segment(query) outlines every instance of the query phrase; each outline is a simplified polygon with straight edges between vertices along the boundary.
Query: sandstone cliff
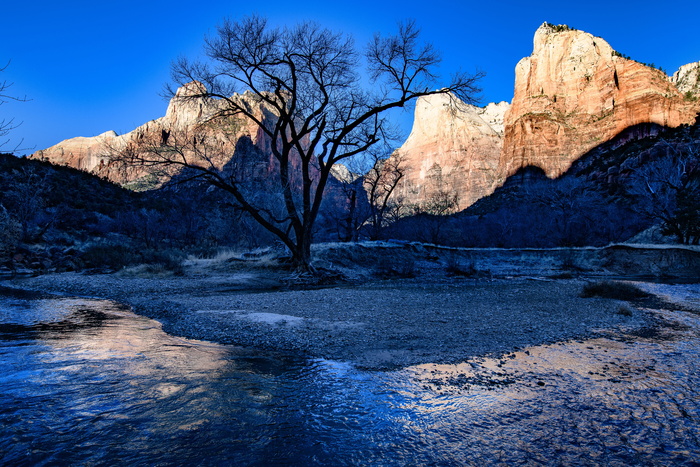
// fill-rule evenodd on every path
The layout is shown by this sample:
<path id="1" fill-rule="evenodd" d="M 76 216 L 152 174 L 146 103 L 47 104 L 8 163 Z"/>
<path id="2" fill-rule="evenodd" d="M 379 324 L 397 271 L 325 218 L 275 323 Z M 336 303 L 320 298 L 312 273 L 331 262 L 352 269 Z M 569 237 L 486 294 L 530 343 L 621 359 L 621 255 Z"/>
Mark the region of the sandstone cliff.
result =
<path id="1" fill-rule="evenodd" d="M 680 92 L 684 93 L 685 97 L 689 99 L 697 98 L 700 93 L 700 62 L 695 62 L 680 67 L 678 71 L 675 72 L 671 79 L 674 84 L 676 85 Z"/>
<path id="2" fill-rule="evenodd" d="M 406 206 L 421 206 L 447 186 L 456 193 L 459 209 L 464 209 L 480 198 L 490 194 L 510 176 L 527 166 L 540 167 L 550 179 L 561 175 L 583 154 L 632 127 L 638 127 L 629 137 L 639 138 L 654 135 L 658 128 L 648 123 L 671 127 L 694 123 L 700 108 L 700 63 L 685 65 L 670 78 L 664 72 L 625 57 L 600 38 L 565 26 L 555 26 L 545 23 L 535 33 L 532 55 L 521 60 L 516 66 L 513 104 L 490 104 L 481 110 L 445 96 L 434 96 L 418 100 L 412 133 L 394 156 L 403 159 L 406 172 L 399 191 Z M 645 128 L 652 133 L 643 134 Z"/>
<path id="3" fill-rule="evenodd" d="M 654 136 L 643 131 L 656 131 L 654 124 L 670 127 L 694 123 L 700 108 L 700 62 L 683 66 L 671 78 L 661 71 L 625 57 L 603 40 L 585 32 L 545 23 L 535 33 L 532 53 L 516 65 L 513 103 L 492 104 L 481 108 L 465 104 L 452 96 L 436 95 L 419 99 L 416 103 L 414 126 L 407 140 L 392 157 L 401 159 L 404 175 L 395 194 L 407 206 L 420 207 L 446 193 L 455 194 L 457 211 L 463 209 L 490 193 L 520 169 L 529 166 L 539 167 L 550 177 L 561 175 L 583 154 L 632 127 L 638 128 L 630 137 Z M 146 173 L 141 169 L 118 170 L 109 158 L 108 147 L 124 147 L 139 137 L 166 138 L 172 134 L 185 134 L 204 123 L 217 109 L 217 101 L 181 99 L 201 85 L 192 83 L 179 90 L 164 116 L 121 136 L 108 132 L 93 138 L 73 138 L 31 156 L 93 172 L 121 183 L 137 180 Z M 276 170 L 268 140 L 256 125 L 242 120 L 232 120 L 226 134 L 212 130 L 208 134 L 219 146 L 219 154 L 213 161 L 218 168 L 228 166 L 246 173 L 246 177 L 264 178 Z M 234 97 L 244 100 L 266 118 L 274 118 L 248 94 Z"/>
<path id="4" fill-rule="evenodd" d="M 410 136 L 393 157 L 400 158 L 405 174 L 396 193 L 403 198 L 406 204 L 419 206 L 444 191 L 457 193 L 457 209 L 464 209 L 483 196 L 491 193 L 499 182 L 498 167 L 503 139 L 503 116 L 509 105 L 504 102 L 481 108 L 465 104 L 454 96 L 442 94 L 419 98 L 416 104 L 414 123 Z"/>
<path id="5" fill-rule="evenodd" d="M 200 137 L 207 135 L 209 144 L 217 144 L 218 152 L 210 161 L 220 170 L 227 166 L 252 171 L 265 173 L 274 170 L 273 158 L 269 149 L 269 140 L 253 121 L 231 116 L 228 126 L 223 130 L 214 130 L 207 127 L 207 122 L 220 107 L 220 103 L 214 99 L 189 98 L 200 91 L 201 83 L 189 83 L 178 89 L 168 106 L 165 116 L 147 123 L 124 135 L 118 135 L 112 130 L 95 137 L 78 137 L 66 140 L 51 147 L 32 154 L 29 158 L 47 160 L 58 165 L 70 166 L 108 178 L 115 182 L 137 188 L 152 188 L 176 173 L 172 171 L 155 181 L 146 168 L 137 166 L 127 168 L 113 160 L 113 154 L 141 140 L 172 142 L 171 138 L 193 138 L 195 133 Z M 264 121 L 270 116 L 266 109 L 249 94 L 232 96 L 243 101 Z M 234 158 L 234 154 L 238 155 L 236 163 L 231 163 Z"/>
<path id="6" fill-rule="evenodd" d="M 700 106 L 691 95 L 684 95 L 685 91 L 695 92 L 697 87 L 684 87 L 682 92 L 664 72 L 629 59 L 617 52 L 604 40 L 582 31 L 545 23 L 535 32 L 533 54 L 517 63 L 513 103 L 505 118 L 505 135 L 500 167 L 501 174 L 507 177 L 523 167 L 530 165 L 542 168 L 549 177 L 555 177 L 565 172 L 577 158 L 599 144 L 609 140 L 627 128 L 642 123 L 654 123 L 668 127 L 694 123 Z M 675 82 L 689 80 L 693 70 L 682 70 Z"/>

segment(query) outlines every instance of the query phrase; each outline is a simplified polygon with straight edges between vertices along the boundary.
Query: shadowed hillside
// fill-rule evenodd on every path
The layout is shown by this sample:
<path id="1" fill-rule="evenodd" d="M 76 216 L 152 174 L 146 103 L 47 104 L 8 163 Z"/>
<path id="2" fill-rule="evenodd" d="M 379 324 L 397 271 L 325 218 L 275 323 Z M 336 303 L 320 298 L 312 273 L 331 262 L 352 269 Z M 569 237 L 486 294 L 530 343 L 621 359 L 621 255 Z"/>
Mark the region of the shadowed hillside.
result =
<path id="1" fill-rule="evenodd" d="M 386 234 L 394 238 L 469 247 L 528 247 L 601 246 L 614 242 L 626 241 L 652 226 L 659 226 L 667 241 L 697 244 L 700 234 L 699 194 L 700 126 L 696 125 L 669 129 L 653 124 L 642 124 L 626 129 L 611 140 L 593 149 L 579 158 L 565 174 L 551 181 L 541 169 L 533 167 L 522 168 L 491 195 L 480 200 L 464 211 L 449 218 L 421 215 L 403 219 L 391 228 Z"/>

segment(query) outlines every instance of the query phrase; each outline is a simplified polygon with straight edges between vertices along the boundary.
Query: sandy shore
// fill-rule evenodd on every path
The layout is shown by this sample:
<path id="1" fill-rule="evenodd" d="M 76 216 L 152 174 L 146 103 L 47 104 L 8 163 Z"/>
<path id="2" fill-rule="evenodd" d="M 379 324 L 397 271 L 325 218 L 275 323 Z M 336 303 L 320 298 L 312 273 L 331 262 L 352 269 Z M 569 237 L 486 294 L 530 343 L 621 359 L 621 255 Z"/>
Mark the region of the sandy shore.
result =
<path id="1" fill-rule="evenodd" d="M 424 363 L 457 363 L 475 356 L 507 353 L 530 346 L 592 336 L 616 328 L 635 328 L 648 324 L 649 316 L 637 309 L 629 317 L 618 313 L 621 303 L 613 300 L 579 297 L 584 280 L 505 279 L 424 277 L 309 290 L 280 289 L 280 276 L 263 271 L 253 271 L 186 273 L 185 277 L 141 277 L 125 275 L 88 275 L 69 273 L 5 280 L 2 285 L 42 291 L 113 299 L 132 306 L 136 312 L 160 320 L 167 332 L 180 336 L 268 350 L 301 352 L 312 357 L 346 361 L 366 369 L 389 369 Z"/>

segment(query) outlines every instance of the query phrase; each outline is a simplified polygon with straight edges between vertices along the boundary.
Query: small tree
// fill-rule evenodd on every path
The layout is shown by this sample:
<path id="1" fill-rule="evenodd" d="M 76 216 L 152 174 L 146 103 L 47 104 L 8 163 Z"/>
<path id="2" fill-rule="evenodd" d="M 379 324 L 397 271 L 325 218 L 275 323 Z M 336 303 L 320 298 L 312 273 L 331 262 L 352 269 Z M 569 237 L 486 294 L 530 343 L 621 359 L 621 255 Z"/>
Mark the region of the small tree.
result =
<path id="1" fill-rule="evenodd" d="M 21 226 L 21 241 L 30 242 L 40 238 L 50 226 L 52 219 L 42 219 L 46 207 L 45 196 L 47 188 L 46 174 L 36 170 L 32 167 L 24 167 L 13 171 L 13 187 L 4 194 L 8 209 Z"/>
<path id="2" fill-rule="evenodd" d="M 667 146 L 668 154 L 660 160 L 649 163 L 635 172 L 633 183 L 628 191 L 637 198 L 639 209 L 643 215 L 662 224 L 662 233 L 675 236 L 679 243 L 696 244 L 700 241 L 700 148 L 697 143 L 674 145 L 663 142 Z"/>
<path id="3" fill-rule="evenodd" d="M 405 174 L 404 159 L 398 154 L 385 159 L 374 156 L 374 164 L 364 178 L 364 184 L 369 203 L 369 217 L 367 223 L 369 239 L 374 240 L 379 239 L 382 232 L 389 224 L 397 220 L 402 214 L 402 199 L 394 194 L 399 183 Z"/>
<path id="4" fill-rule="evenodd" d="M 343 164 L 336 164 L 333 169 L 332 174 L 333 178 L 337 181 L 337 189 L 341 195 L 340 199 L 334 203 L 330 200 L 334 206 L 325 210 L 330 212 L 330 217 L 336 226 L 338 239 L 345 242 L 357 241 L 361 227 L 366 220 L 368 215 L 367 203 L 364 201 L 365 193 L 362 183 L 363 178 L 361 174 L 362 170 L 355 167 L 349 167 Z M 325 201 L 328 203 L 328 196 Z"/>
<path id="5" fill-rule="evenodd" d="M 0 149 L 9 143 L 10 139 L 4 139 L 9 135 L 10 131 L 16 128 L 20 124 L 16 124 L 13 118 L 5 119 L 7 118 L 0 118 Z M 0 81 L 0 106 L 1 106 L 9 101 L 22 101 L 27 100 L 24 98 L 19 98 L 8 94 L 8 90 L 13 84 L 6 81 Z M 6 65 L 0 68 L 0 72 L 4 72 L 8 65 Z M 12 150 L 16 151 L 19 146 L 12 149 Z"/>
<path id="6" fill-rule="evenodd" d="M 21 225 L 14 219 L 10 215 L 3 205 L 0 203 L 0 262 L 3 262 L 11 257 L 14 253 L 21 239 L 22 229 Z"/>
<path id="7" fill-rule="evenodd" d="M 432 87 L 437 78 L 434 70 L 441 60 L 431 45 L 420 44 L 418 28 L 412 23 L 401 25 L 397 35 L 388 37 L 376 35 L 362 55 L 358 52 L 351 37 L 336 33 L 312 23 L 304 23 L 292 28 L 271 28 L 263 18 L 252 17 L 238 21 L 226 21 L 219 27 L 216 35 L 205 42 L 209 62 L 197 63 L 182 59 L 173 66 L 173 74 L 179 84 L 200 83 L 181 99 L 213 99 L 217 105 L 209 124 L 224 125 L 234 117 L 253 121 L 270 142 L 269 150 L 277 164 L 277 191 L 282 209 L 279 213 L 259 205 L 251 191 L 245 190 L 239 179 L 230 177 L 214 164 L 202 148 L 191 147 L 197 136 L 187 139 L 187 147 L 175 148 L 172 136 L 161 142 L 160 149 L 151 145 L 149 151 L 131 150 L 131 161 L 156 166 L 178 166 L 188 168 L 212 185 L 229 192 L 241 207 L 259 223 L 282 241 L 292 254 L 293 264 L 299 269 L 310 270 L 310 250 L 315 224 L 333 166 L 340 161 L 362 154 L 386 138 L 388 126 L 385 112 L 402 107 L 421 96 L 440 93 L 453 93 L 466 102 L 473 102 L 479 75 L 456 74 L 446 86 L 436 90 Z M 233 93 L 241 91 L 250 91 L 248 101 Z M 263 110 L 262 114 L 250 105 L 251 97 Z"/>

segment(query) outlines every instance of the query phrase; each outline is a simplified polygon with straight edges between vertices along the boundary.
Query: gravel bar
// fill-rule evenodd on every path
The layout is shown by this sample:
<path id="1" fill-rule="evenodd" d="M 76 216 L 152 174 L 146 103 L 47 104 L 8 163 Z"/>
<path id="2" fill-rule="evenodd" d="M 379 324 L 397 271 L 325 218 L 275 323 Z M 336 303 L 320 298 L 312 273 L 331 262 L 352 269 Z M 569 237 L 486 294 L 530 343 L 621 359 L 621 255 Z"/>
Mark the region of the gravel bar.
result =
<path id="1" fill-rule="evenodd" d="M 619 313 L 621 302 L 607 299 L 579 297 L 584 280 L 546 280 L 534 278 L 498 279 L 443 278 L 433 280 L 429 278 L 377 281 L 360 285 L 301 290 L 280 289 L 278 278 L 253 272 L 230 274 L 205 274 L 180 277 L 130 277 L 116 274 L 90 275 L 68 273 L 4 280 L 0 285 L 46 292 L 111 299 L 130 305 L 136 312 L 160 321 L 167 332 L 175 335 L 258 349 L 302 353 L 311 357 L 350 362 L 360 368 L 376 370 L 395 369 L 423 363 L 455 363 L 485 355 L 500 355 L 530 346 L 595 336 L 616 328 L 632 329 L 645 326 L 650 318 L 646 312 L 636 309 L 630 317 Z"/>

